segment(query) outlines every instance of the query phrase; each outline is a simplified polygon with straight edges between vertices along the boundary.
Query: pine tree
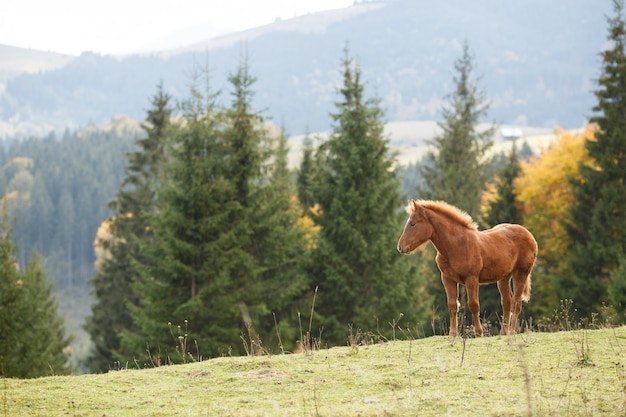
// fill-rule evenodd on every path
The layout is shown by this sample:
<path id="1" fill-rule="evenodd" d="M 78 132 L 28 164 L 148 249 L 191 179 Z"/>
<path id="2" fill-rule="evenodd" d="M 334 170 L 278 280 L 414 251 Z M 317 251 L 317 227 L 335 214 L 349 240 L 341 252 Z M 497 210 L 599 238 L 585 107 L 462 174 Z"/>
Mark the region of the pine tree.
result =
<path id="1" fill-rule="evenodd" d="M 235 235 L 227 233 L 232 217 L 232 207 L 238 205 L 223 162 L 227 155 L 217 127 L 221 117 L 215 110 L 211 97 L 204 97 L 194 86 L 190 99 L 183 104 L 185 122 L 170 133 L 167 151 L 169 157 L 158 192 L 158 209 L 146 217 L 154 237 L 148 241 L 141 241 L 139 247 L 146 258 L 133 258 L 133 264 L 141 277 L 133 283 L 133 289 L 139 298 L 137 303 L 131 306 L 131 314 L 138 331 L 126 331 L 122 333 L 122 344 L 142 361 L 155 364 L 186 361 L 188 348 L 181 350 L 178 328 L 189 335 L 189 340 L 195 342 L 200 350 L 197 354 L 213 356 L 226 351 L 239 337 L 236 304 L 237 291 L 232 284 L 229 261 L 240 256 Z"/>
<path id="2" fill-rule="evenodd" d="M 52 287 L 48 282 L 37 252 L 32 253 L 28 263 L 23 271 L 16 258 L 17 249 L 12 242 L 12 230 L 7 218 L 7 206 L 3 202 L 0 224 L 0 335 L 0 374 L 5 377 L 24 378 L 31 378 L 68 372 L 68 357 L 64 350 L 69 344 L 71 340 L 65 336 L 65 321 L 59 316 L 57 303 L 52 292 Z"/>
<path id="3" fill-rule="evenodd" d="M 523 221 L 516 198 L 516 194 L 514 188 L 514 182 L 521 172 L 516 146 L 514 141 L 510 153 L 504 159 L 503 165 L 496 171 L 495 180 L 495 198 L 488 203 L 484 214 L 481 218 L 481 222 L 488 228 L 501 223 L 512 223 L 519 224 Z M 497 323 L 501 314 L 501 304 L 499 291 L 495 285 L 481 286 L 480 293 L 481 311 L 485 319 L 492 323 Z"/>
<path id="4" fill-rule="evenodd" d="M 521 169 L 515 144 L 513 143 L 511 151 L 506 159 L 505 164 L 496 175 L 496 198 L 488 204 L 486 215 L 482 217 L 489 228 L 501 223 L 511 223 L 520 224 L 522 219 L 516 199 L 514 187 L 514 181 L 521 174 Z"/>
<path id="5" fill-rule="evenodd" d="M 427 154 L 420 168 L 420 172 L 424 181 L 422 186 L 417 187 L 417 197 L 423 199 L 442 200 L 467 212 L 477 220 L 479 216 L 481 199 L 491 161 L 485 156 L 492 144 L 490 137 L 493 133 L 493 128 L 479 133 L 478 128 L 479 119 L 486 117 L 489 106 L 484 93 L 478 89 L 476 77 L 474 73 L 474 61 L 467 42 L 463 46 L 462 56 L 454 64 L 453 81 L 455 85 L 455 91 L 447 97 L 447 102 L 442 111 L 443 121 L 438 124 L 443 131 L 433 139 L 432 144 L 435 149 Z M 422 269 L 427 277 L 427 292 L 432 298 L 434 315 L 445 314 L 447 302 L 440 280 L 440 274 L 434 261 L 435 251 L 430 244 L 423 252 L 426 259 L 418 261 L 426 263 Z M 440 320 L 434 317 L 433 322 L 437 324 Z"/>
<path id="6" fill-rule="evenodd" d="M 612 293 L 611 305 L 617 311 L 623 311 L 626 304 L 623 288 L 624 275 L 616 280 L 609 277 L 620 268 L 620 259 L 624 259 L 626 252 L 626 194 L 623 189 L 626 176 L 626 120 L 623 116 L 626 112 L 626 30 L 623 17 L 624 6 L 622 0 L 614 0 L 614 16 L 608 19 L 608 39 L 611 46 L 602 53 L 602 69 L 595 95 L 598 101 L 593 109 L 594 114 L 590 121 L 599 127 L 594 140 L 586 140 L 585 145 L 590 157 L 595 161 L 590 165 L 580 165 L 581 180 L 572 180 L 574 199 L 566 224 L 567 233 L 571 241 L 571 250 L 567 259 L 571 273 L 560 277 L 559 286 L 564 297 L 572 299 L 580 314 L 587 317 L 598 311 L 602 304 L 609 301 L 607 291 Z"/>
<path id="7" fill-rule="evenodd" d="M 0 242 L 0 283 L 1 287 L 0 296 L 0 334 L 2 338 L 0 345 L 0 371 L 4 377 L 22 376 L 20 367 L 21 363 L 19 343 L 24 343 L 18 340 L 24 320 L 22 316 L 26 311 L 24 290 L 22 290 L 23 284 L 19 271 L 19 264 L 15 255 L 16 250 L 11 238 L 11 230 L 6 218 L 6 199 L 3 203 L 4 215 L 0 224 L 1 229 Z"/>
<path id="8" fill-rule="evenodd" d="M 152 108 L 148 112 L 143 128 L 147 136 L 135 141 L 138 150 L 127 154 L 128 164 L 126 168 L 126 176 L 120 186 L 115 198 L 108 206 L 115 214 L 108 222 L 112 239 L 105 242 L 96 240 L 95 244 L 103 247 L 109 254 L 99 267 L 91 282 L 96 302 L 92 307 L 92 316 L 87 318 L 85 328 L 90 335 L 94 346 L 87 360 L 90 370 L 94 372 L 108 371 L 117 362 L 125 363 L 133 360 L 134 352 L 124 351 L 120 338 L 121 332 L 135 329 L 127 304 L 137 302 L 132 286 L 138 276 L 132 265 L 132 259 L 142 258 L 142 254 L 137 242 L 149 240 L 151 235 L 145 215 L 154 210 L 155 196 L 165 160 L 165 148 L 172 111 L 169 104 L 171 97 L 165 93 L 161 85 L 152 100 Z"/>
<path id="9" fill-rule="evenodd" d="M 303 231 L 297 224 L 299 214 L 292 200 L 296 192 L 292 182 L 292 176 L 287 167 L 287 147 L 283 131 L 275 139 L 267 129 L 262 115 L 252 110 L 253 88 L 256 78 L 251 75 L 247 59 L 244 55 L 237 71 L 228 78 L 232 86 L 232 103 L 225 115 L 225 129 L 223 133 L 228 155 L 226 170 L 235 188 L 235 209 L 233 213 L 233 231 L 242 250 L 237 272 L 232 275 L 233 284 L 240 295 L 237 304 L 240 310 L 243 327 L 242 331 L 250 343 L 270 343 L 274 333 L 274 313 L 279 325 L 289 334 L 285 335 L 288 348 L 294 342 L 296 313 L 292 307 L 306 287 L 303 265 L 306 258 L 306 242 Z"/>
<path id="10" fill-rule="evenodd" d="M 226 111 L 228 129 L 224 132 L 226 136 L 225 140 L 228 147 L 231 161 L 229 176 L 235 185 L 237 201 L 243 206 L 248 206 L 252 192 L 253 181 L 258 178 L 262 163 L 268 156 L 261 147 L 261 140 L 262 130 L 260 126 L 263 121 L 262 117 L 251 110 L 251 102 L 254 94 L 252 87 L 257 78 L 251 75 L 247 58 L 244 56 L 236 72 L 230 75 L 229 81 L 234 89 L 231 93 L 233 101 L 230 109 Z"/>
<path id="11" fill-rule="evenodd" d="M 260 268 L 259 278 L 262 288 L 261 299 L 267 308 L 265 314 L 257 318 L 257 325 L 261 339 L 268 348 L 275 345 L 273 341 L 276 334 L 273 318 L 268 313 L 274 314 L 282 337 L 282 349 L 293 349 L 298 333 L 297 313 L 303 293 L 307 288 L 308 282 L 304 268 L 308 258 L 307 243 L 304 230 L 297 224 L 301 210 L 296 198 L 296 192 L 292 173 L 288 168 L 287 160 L 288 150 L 284 131 L 280 132 L 273 147 L 273 158 L 266 184 L 259 188 L 259 202 L 251 220 L 251 224 L 254 231 L 252 252 Z"/>
<path id="12" fill-rule="evenodd" d="M 333 114 L 334 128 L 330 138 L 318 148 L 312 185 L 313 196 L 320 208 L 314 219 L 321 229 L 319 242 L 312 256 L 311 272 L 314 286 L 320 286 L 315 309 L 319 316 L 313 321 L 322 329 L 324 341 L 336 344 L 344 344 L 348 338 L 350 325 L 355 330 L 379 332 L 389 336 L 391 328 L 388 324 L 398 320 L 402 312 L 405 325 L 414 324 L 421 318 L 416 295 L 418 288 L 410 266 L 395 250 L 398 234 L 405 215 L 398 213 L 402 203 L 399 194 L 399 182 L 393 169 L 394 159 L 389 156 L 388 139 L 383 136 L 382 112 L 376 100 L 366 100 L 359 67 L 353 68 L 347 50 L 343 63 L 343 85 L 339 91 L 341 100 L 336 104 L 337 113 Z"/>
<path id="13" fill-rule="evenodd" d="M 233 257 L 233 268 L 230 273 L 231 284 L 238 295 L 234 302 L 239 310 L 239 331 L 250 344 L 254 343 L 258 345 L 263 324 L 272 323 L 268 301 L 263 296 L 266 289 L 262 273 L 271 263 L 264 265 L 270 259 L 262 259 L 259 255 L 271 249 L 265 246 L 266 242 L 263 232 L 269 232 L 265 219 L 267 214 L 271 213 L 273 202 L 263 189 L 268 180 L 268 161 L 272 154 L 268 141 L 268 133 L 264 125 L 264 118 L 258 113 L 253 111 L 252 104 L 256 79 L 251 73 L 247 56 L 244 54 L 236 71 L 229 76 L 231 87 L 231 105 L 225 112 L 225 128 L 222 133 L 228 156 L 225 168 L 234 192 L 230 234 L 236 237 L 237 257 Z M 248 348 L 258 350 L 259 346 Z"/>
<path id="14" fill-rule="evenodd" d="M 298 199 L 304 211 L 311 209 L 315 203 L 311 194 L 310 178 L 314 169 L 314 151 L 311 138 L 307 132 L 303 140 L 303 147 L 302 158 L 299 169 L 297 173 L 297 187 Z"/>
<path id="15" fill-rule="evenodd" d="M 138 332 L 123 333 L 123 343 L 136 352 L 148 349 L 150 355 L 141 359 L 157 363 L 185 361 L 189 359 L 187 352 L 198 350 L 191 355 L 214 356 L 226 353 L 257 352 L 274 324 L 272 313 L 276 313 L 279 326 L 283 313 L 304 287 L 300 263 L 303 256 L 304 241 L 296 228 L 297 212 L 292 210 L 289 198 L 294 194 L 287 169 L 284 137 L 275 146 L 261 116 L 253 111 L 251 105 L 253 78 L 245 61 L 230 79 L 233 90 L 231 107 L 218 112 L 211 96 L 204 96 L 193 88 L 192 98 L 185 103 L 184 121 L 173 135 L 163 184 L 159 189 L 159 209 L 150 215 L 149 222 L 154 234 L 153 242 L 140 246 L 150 262 L 135 262 L 141 277 L 134 286 L 134 291 L 142 296 L 131 310 Z M 193 350 L 179 344 L 188 340 Z M 242 350 L 242 338 L 247 346 Z"/>
<path id="16" fill-rule="evenodd" d="M 458 207 L 477 218 L 479 213 L 481 196 L 483 190 L 490 161 L 485 156 L 492 144 L 490 137 L 493 133 L 493 129 L 481 132 L 477 129 L 480 119 L 486 116 L 489 105 L 483 92 L 479 91 L 474 78 L 474 62 L 467 43 L 464 43 L 462 56 L 454 64 L 455 75 L 453 77 L 456 91 L 448 97 L 447 105 L 442 109 L 443 122 L 438 123 L 443 132 L 436 136 L 431 143 L 435 149 L 427 154 L 423 165 L 420 170 L 426 185 L 418 190 L 418 198 L 441 200 Z"/>
<path id="17" fill-rule="evenodd" d="M 609 278 L 609 284 L 607 289 L 609 304 L 612 306 L 618 321 L 622 323 L 626 322 L 626 257 L 623 253 L 618 260 L 618 267 L 611 272 Z"/>

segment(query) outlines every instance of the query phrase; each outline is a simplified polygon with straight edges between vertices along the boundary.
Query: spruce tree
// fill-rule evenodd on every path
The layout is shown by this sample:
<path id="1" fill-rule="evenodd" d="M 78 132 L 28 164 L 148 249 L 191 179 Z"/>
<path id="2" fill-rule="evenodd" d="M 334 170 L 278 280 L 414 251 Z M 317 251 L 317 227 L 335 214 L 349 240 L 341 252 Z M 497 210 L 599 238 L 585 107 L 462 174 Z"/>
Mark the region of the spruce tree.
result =
<path id="1" fill-rule="evenodd" d="M 518 156 L 515 143 L 513 143 L 511 151 L 506 159 L 505 163 L 496 174 L 495 180 L 496 182 L 496 198 L 488 204 L 486 215 L 482 217 L 488 228 L 492 227 L 500 223 L 511 223 L 520 224 L 522 220 L 518 205 L 516 201 L 516 196 L 514 188 L 514 182 L 521 172 Z"/>
<path id="2" fill-rule="evenodd" d="M 259 255 L 270 248 L 266 247 L 264 232 L 269 232 L 264 217 L 273 210 L 271 197 L 265 195 L 263 189 L 268 180 L 268 161 L 272 153 L 268 141 L 268 133 L 262 115 L 254 111 L 252 103 L 254 95 L 253 86 L 257 79 L 251 74 L 247 55 L 244 54 L 236 71 L 229 76 L 231 87 L 231 106 L 225 110 L 224 128 L 222 134 L 228 156 L 225 167 L 234 194 L 232 204 L 230 233 L 236 238 L 237 258 L 233 257 L 233 268 L 230 272 L 231 283 L 238 295 L 234 302 L 239 310 L 239 324 L 237 328 L 248 344 L 247 349 L 255 349 L 250 344 L 259 344 L 263 325 L 271 323 L 268 300 L 264 298 L 265 284 L 261 274 L 272 262 L 268 259 L 262 259 Z"/>
<path id="3" fill-rule="evenodd" d="M 609 304 L 612 306 L 618 322 L 622 323 L 626 322 L 626 255 L 622 254 L 618 260 L 618 267 L 611 272 L 609 278 L 609 284 L 607 289 Z"/>
<path id="4" fill-rule="evenodd" d="M 311 180 L 311 176 L 314 169 L 314 150 L 310 136 L 307 132 L 303 140 L 303 147 L 302 158 L 299 169 L 297 173 L 297 187 L 298 199 L 304 211 L 308 211 L 315 203 L 311 194 L 311 188 L 310 184 Z"/>
<path id="5" fill-rule="evenodd" d="M 183 110 L 184 123 L 170 133 L 167 151 L 169 157 L 158 192 L 158 209 L 146 217 L 154 237 L 148 241 L 141 241 L 139 246 L 145 258 L 133 258 L 133 264 L 141 277 L 133 283 L 133 289 L 138 296 L 138 303 L 131 306 L 131 314 L 138 331 L 126 331 L 122 333 L 123 345 L 144 363 L 160 364 L 186 361 L 191 350 L 179 344 L 179 330 L 189 335 L 189 340 L 197 343 L 200 352 L 192 352 L 192 358 L 198 354 L 212 356 L 227 351 L 229 345 L 237 341 L 239 334 L 235 299 L 237 295 L 230 276 L 229 261 L 240 253 L 235 236 L 226 232 L 232 218 L 232 206 L 236 205 L 234 192 L 223 163 L 227 155 L 217 127 L 221 117 L 215 110 L 211 97 L 205 97 L 193 87 L 191 98 L 184 103 Z"/>
<path id="6" fill-rule="evenodd" d="M 489 106 L 484 93 L 478 89 L 476 77 L 474 73 L 474 60 L 470 52 L 469 45 L 464 42 L 462 55 L 454 64 L 453 81 L 455 85 L 455 91 L 447 97 L 447 102 L 442 111 L 443 121 L 438 123 L 443 132 L 432 140 L 433 150 L 427 154 L 420 170 L 426 184 L 417 191 L 419 198 L 445 201 L 467 212 L 478 219 L 481 197 L 490 163 L 486 153 L 492 145 L 490 138 L 493 133 L 493 128 L 479 133 L 477 128 L 481 118 L 486 116 Z"/>
<path id="7" fill-rule="evenodd" d="M 288 348 L 294 343 L 296 312 L 292 309 L 306 285 L 303 264 L 306 259 L 306 241 L 301 228 L 297 226 L 298 211 L 292 202 L 296 192 L 292 182 L 292 176 L 287 167 L 287 144 L 282 131 L 276 139 L 267 129 L 263 116 L 253 110 L 254 85 L 256 78 L 251 75 L 247 58 L 244 56 L 236 72 L 230 76 L 232 102 L 230 108 L 226 109 L 223 135 L 228 155 L 225 167 L 235 191 L 232 231 L 241 249 L 238 271 L 232 273 L 233 284 L 240 295 L 237 302 L 241 315 L 242 331 L 249 343 L 268 344 L 267 349 L 275 334 L 273 314 L 277 316 L 277 323 L 285 330 L 285 343 Z"/>
<path id="8" fill-rule="evenodd" d="M 442 132 L 433 139 L 431 145 L 435 148 L 426 155 L 420 167 L 420 173 L 423 179 L 422 185 L 417 187 L 417 198 L 435 200 L 442 200 L 467 212 L 475 219 L 479 218 L 481 197 L 491 162 L 485 155 L 492 145 L 490 138 L 493 133 L 493 128 L 479 133 L 478 126 L 480 119 L 486 117 L 489 105 L 484 93 L 477 86 L 478 79 L 474 73 L 474 60 L 467 43 L 464 43 L 461 57 L 454 64 L 453 81 L 456 89 L 447 97 L 446 103 L 442 110 L 443 121 L 438 122 Z M 440 273 L 434 261 L 435 253 L 433 246 L 429 245 L 423 250 L 424 258 L 419 260 L 427 280 L 427 292 L 432 297 L 433 321 L 437 326 L 445 318 L 434 317 L 446 313 L 447 299 L 440 280 Z M 433 328 L 437 334 L 441 329 Z"/>
<path id="9" fill-rule="evenodd" d="M 494 200 L 490 202 L 486 208 L 486 213 L 481 219 L 485 227 L 492 227 L 502 223 L 511 223 L 520 224 L 523 220 L 516 199 L 516 194 L 514 188 L 514 181 L 520 175 L 521 171 L 515 142 L 513 142 L 511 150 L 505 158 L 504 163 L 496 172 L 495 179 L 495 187 L 496 195 Z M 481 311 L 485 319 L 492 323 L 498 323 L 501 312 L 501 304 L 500 295 L 496 285 L 481 286 L 480 293 Z"/>
<path id="10" fill-rule="evenodd" d="M 68 367 L 68 357 L 64 350 L 68 347 L 71 340 L 65 336 L 65 323 L 58 313 L 58 306 L 37 253 L 33 252 L 25 268 L 17 262 L 17 249 L 12 240 L 12 228 L 7 219 L 7 208 L 4 202 L 0 216 L 0 373 L 3 377 L 28 378 L 67 373 L 70 369 Z"/>
<path id="11" fill-rule="evenodd" d="M 232 106 L 222 111 L 217 109 L 211 96 L 204 96 L 195 89 L 184 107 L 184 122 L 173 134 L 163 183 L 159 189 L 158 210 L 149 216 L 149 223 L 155 237 L 149 245 L 140 245 L 149 262 L 134 262 L 141 276 L 134 286 L 135 293 L 141 295 L 138 305 L 132 307 L 132 316 L 140 331 L 123 333 L 123 343 L 136 352 L 147 351 L 142 360 L 157 364 L 190 360 L 189 351 L 194 358 L 231 353 L 257 352 L 269 338 L 269 328 L 274 329 L 273 312 L 280 327 L 284 311 L 304 288 L 302 272 L 298 265 L 304 255 L 295 224 L 297 212 L 291 210 L 290 199 L 293 191 L 286 165 L 286 148 L 283 138 L 275 145 L 260 115 L 252 110 L 253 80 L 245 61 L 230 78 Z"/>
<path id="12" fill-rule="evenodd" d="M 614 0 L 614 16 L 608 19 L 608 40 L 611 46 L 602 53 L 602 68 L 595 94 L 597 101 L 590 121 L 599 127 L 594 140 L 586 140 L 585 146 L 593 161 L 591 165 L 580 164 L 579 169 L 582 179 L 572 181 L 574 200 L 565 226 L 572 245 L 567 259 L 570 273 L 561 277 L 558 283 L 564 297 L 572 300 L 581 315 L 588 317 L 599 310 L 603 303 L 609 303 L 618 312 L 624 311 L 626 304 L 626 295 L 623 282 L 624 276 L 615 272 L 619 270 L 626 253 L 626 194 L 623 189 L 626 176 L 626 91 L 626 29 L 623 16 L 624 6 L 622 0 Z M 611 293 L 610 301 L 607 292 Z"/>
<path id="13" fill-rule="evenodd" d="M 321 228 L 319 242 L 313 253 L 311 266 L 312 286 L 319 288 L 315 310 L 319 314 L 313 321 L 315 328 L 323 329 L 322 340 L 335 344 L 345 344 L 352 326 L 353 331 L 380 332 L 389 337 L 392 329 L 389 324 L 397 321 L 402 313 L 405 326 L 414 325 L 421 319 L 417 291 L 416 277 L 405 258 L 399 257 L 395 248 L 404 217 L 399 211 L 403 204 L 399 195 L 399 182 L 393 169 L 394 159 L 389 155 L 388 140 L 383 133 L 382 111 L 377 100 L 365 98 L 360 68 L 353 65 L 347 51 L 342 65 L 343 73 L 343 84 L 340 90 L 340 101 L 336 103 L 336 113 L 332 115 L 334 126 L 329 139 L 318 148 L 316 155 L 316 169 L 312 179 L 313 198 L 320 205 L 314 220 Z"/>
<path id="14" fill-rule="evenodd" d="M 146 136 L 135 141 L 137 150 L 126 155 L 128 162 L 125 170 L 126 174 L 113 201 L 108 204 L 114 215 L 108 220 L 112 237 L 109 241 L 95 242 L 110 254 L 103 261 L 91 282 L 96 303 L 92 306 L 92 316 L 87 318 L 85 328 L 90 335 L 93 343 L 92 350 L 87 360 L 87 365 L 92 372 L 104 372 L 114 367 L 116 362 L 123 364 L 133 360 L 134 352 L 124 351 L 119 335 L 124 331 L 136 330 L 127 305 L 137 302 L 132 286 L 138 275 L 132 265 L 132 260 L 143 257 L 138 242 L 150 240 L 151 232 L 146 219 L 146 214 L 154 210 L 156 200 L 155 195 L 160 181 L 165 160 L 165 148 L 172 112 L 170 105 L 170 96 L 165 93 L 161 85 L 152 99 L 152 107 L 148 112 L 143 126 Z"/>
<path id="15" fill-rule="evenodd" d="M 293 180 L 293 175 L 287 164 L 288 149 L 284 131 L 281 131 L 272 148 L 273 160 L 270 166 L 266 184 L 259 188 L 259 204 L 252 214 L 251 225 L 254 231 L 252 251 L 260 268 L 259 278 L 262 288 L 261 299 L 266 306 L 266 313 L 256 318 L 261 340 L 269 349 L 277 345 L 273 342 L 283 342 L 281 349 L 292 350 L 298 338 L 298 313 L 302 296 L 306 290 L 308 282 L 304 268 L 308 259 L 307 243 L 304 230 L 297 224 L 301 210 L 296 198 L 296 190 Z M 275 323 L 269 313 L 275 316 L 281 335 L 281 341 L 276 340 Z"/>

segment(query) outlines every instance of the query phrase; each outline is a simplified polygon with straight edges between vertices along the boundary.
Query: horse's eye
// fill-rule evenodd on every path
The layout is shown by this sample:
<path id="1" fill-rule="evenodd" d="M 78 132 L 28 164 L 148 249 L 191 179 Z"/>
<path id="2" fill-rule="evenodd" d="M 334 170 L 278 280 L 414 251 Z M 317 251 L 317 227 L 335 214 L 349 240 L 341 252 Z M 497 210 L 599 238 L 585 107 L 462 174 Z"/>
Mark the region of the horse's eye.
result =
<path id="1" fill-rule="evenodd" d="M 417 224 L 415 223 L 410 223 L 410 226 L 413 227 Z"/>

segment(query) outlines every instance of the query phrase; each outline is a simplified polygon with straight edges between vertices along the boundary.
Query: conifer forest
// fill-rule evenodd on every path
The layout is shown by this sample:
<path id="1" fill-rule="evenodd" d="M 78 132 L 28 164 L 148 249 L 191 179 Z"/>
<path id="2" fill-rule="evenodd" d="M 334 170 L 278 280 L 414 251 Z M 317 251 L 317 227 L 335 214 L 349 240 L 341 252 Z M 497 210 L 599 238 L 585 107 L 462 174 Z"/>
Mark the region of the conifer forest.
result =
<path id="1" fill-rule="evenodd" d="M 300 348 L 345 345 L 351 337 L 378 340 L 447 334 L 448 318 L 445 294 L 430 243 L 407 258 L 395 249 L 407 216 L 404 208 L 409 198 L 443 200 L 467 212 L 483 230 L 500 223 L 519 223 L 530 229 L 539 244 L 539 253 L 532 277 L 532 295 L 521 316 L 522 327 L 540 331 L 554 331 L 554 312 L 565 307 L 582 320 L 626 321 L 626 39 L 623 4 L 617 0 L 607 22 L 607 49 L 602 52 L 598 77 L 593 88 L 595 100 L 587 125 L 578 132 L 556 131 L 556 139 L 542 152 L 533 151 L 522 141 L 511 141 L 505 152 L 492 152 L 494 130 L 479 130 L 478 124 L 489 120 L 490 98 L 481 81 L 490 68 L 475 59 L 471 42 L 465 41 L 450 71 L 450 87 L 437 118 L 440 129 L 423 158 L 411 164 L 399 164 L 385 134 L 385 109 L 348 44 L 336 59 L 338 78 L 328 136 L 306 135 L 296 167 L 289 162 L 289 132 L 255 105 L 255 66 L 245 50 L 225 80 L 227 88 L 212 90 L 213 68 L 197 62 L 188 72 L 189 88 L 182 100 L 172 98 L 165 83 L 155 85 L 141 121 L 119 115 L 101 126 L 91 125 L 50 135 L 9 140 L 0 149 L 0 272 L 0 371 L 8 377 L 30 377 L 65 373 L 102 372 L 127 367 L 149 367 L 228 355 L 290 352 Z M 481 313 L 486 335 L 498 335 L 501 319 L 500 297 L 495 285 L 480 288 Z"/>

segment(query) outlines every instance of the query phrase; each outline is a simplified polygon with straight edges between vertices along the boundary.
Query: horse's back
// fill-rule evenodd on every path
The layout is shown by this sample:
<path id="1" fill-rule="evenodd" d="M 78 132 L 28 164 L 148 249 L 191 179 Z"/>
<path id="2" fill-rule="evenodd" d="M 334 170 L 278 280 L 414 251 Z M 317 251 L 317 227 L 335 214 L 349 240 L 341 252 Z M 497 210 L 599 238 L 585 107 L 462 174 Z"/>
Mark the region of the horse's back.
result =
<path id="1" fill-rule="evenodd" d="M 504 223 L 495 226 L 482 232 L 482 233 L 487 234 L 499 234 L 504 236 L 513 242 L 518 243 L 524 243 L 531 247 L 536 247 L 537 245 L 536 241 L 530 231 L 523 226 L 518 224 Z"/>
<path id="2" fill-rule="evenodd" d="M 492 228 L 481 232 L 486 239 L 490 243 L 491 249 L 497 252 L 501 252 L 505 248 L 509 248 L 511 255 L 515 257 L 518 268 L 526 269 L 530 272 L 534 264 L 537 254 L 538 247 L 535 239 L 528 229 L 518 224 L 503 223 L 495 226 Z"/>

